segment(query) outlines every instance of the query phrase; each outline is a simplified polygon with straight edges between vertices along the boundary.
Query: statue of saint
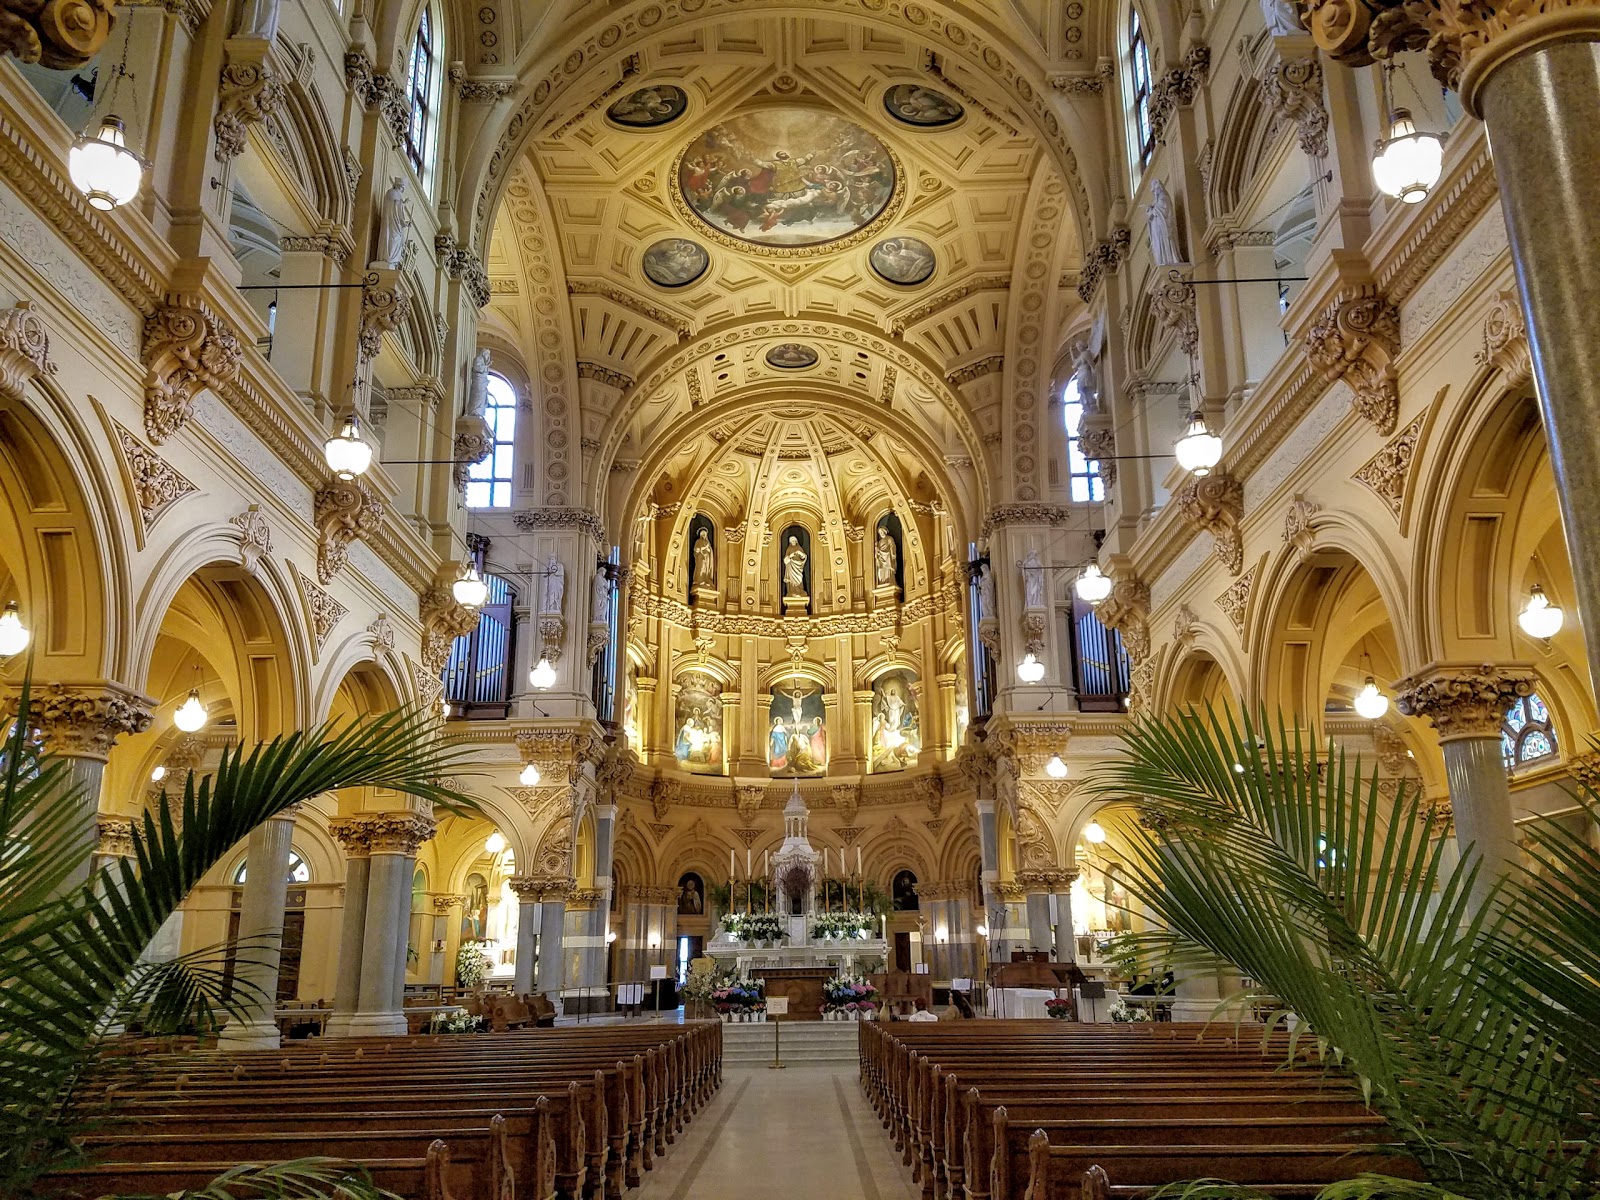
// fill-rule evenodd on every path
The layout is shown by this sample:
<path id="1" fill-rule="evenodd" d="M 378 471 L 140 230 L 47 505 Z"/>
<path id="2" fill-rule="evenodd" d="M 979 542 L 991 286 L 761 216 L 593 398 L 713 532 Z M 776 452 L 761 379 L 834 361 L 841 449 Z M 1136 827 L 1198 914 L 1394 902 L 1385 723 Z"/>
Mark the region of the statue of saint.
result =
<path id="1" fill-rule="evenodd" d="M 469 417 L 484 418 L 488 402 L 488 382 L 491 354 L 489 349 L 482 349 L 477 354 L 472 364 L 470 372 L 470 383 L 465 415 Z"/>
<path id="2" fill-rule="evenodd" d="M 1178 229 L 1174 202 L 1161 180 L 1157 178 L 1151 181 L 1151 202 L 1146 208 L 1148 219 L 1148 235 L 1153 261 L 1159 268 L 1180 264 L 1184 261 L 1178 245 Z"/>
<path id="3" fill-rule="evenodd" d="M 889 533 L 886 525 L 880 524 L 877 530 L 877 536 L 874 547 L 874 574 L 875 584 L 880 587 L 896 583 L 897 546 Z"/>
<path id="4" fill-rule="evenodd" d="M 1035 548 L 1030 550 L 1021 564 L 1023 575 L 1025 602 L 1025 607 L 1031 609 L 1045 609 L 1045 569 Z"/>
<path id="5" fill-rule="evenodd" d="M 1282 36 L 1302 35 L 1306 32 L 1300 20 L 1296 4 L 1291 0 L 1260 0 L 1264 20 L 1268 33 L 1273 37 Z"/>
<path id="6" fill-rule="evenodd" d="M 384 265 L 392 269 L 399 267 L 404 254 L 412 221 L 409 200 L 401 177 L 393 177 L 391 188 L 385 193 L 381 203 L 378 246 L 379 254 L 376 265 Z"/>
<path id="7" fill-rule="evenodd" d="M 1105 316 L 1103 311 L 1095 322 L 1086 338 L 1075 345 L 1073 350 L 1074 362 L 1073 377 L 1077 384 L 1078 398 L 1085 412 L 1100 412 L 1100 383 L 1098 369 L 1098 360 L 1103 349 L 1105 328 Z"/>
<path id="8" fill-rule="evenodd" d="M 979 621 L 996 619 L 996 610 L 994 588 L 992 573 L 987 567 L 982 567 L 980 571 L 978 583 L 979 605 Z"/>
<path id="9" fill-rule="evenodd" d="M 245 38 L 260 38 L 270 42 L 275 39 L 279 22 L 279 0 L 244 0 L 237 14 L 233 36 Z"/>
<path id="10" fill-rule="evenodd" d="M 708 531 L 703 525 L 699 531 L 693 550 L 693 587 L 716 590 L 716 580 L 714 550 L 710 540 Z"/>
<path id="11" fill-rule="evenodd" d="M 591 615 L 590 620 L 592 624 L 609 624 L 611 585 L 606 569 L 602 566 L 596 569 L 591 590 Z"/>
<path id="12" fill-rule="evenodd" d="M 556 554 L 552 551 L 546 563 L 541 589 L 540 614 L 562 614 L 562 606 L 564 597 L 565 571 Z"/>
<path id="13" fill-rule="evenodd" d="M 783 557 L 783 568 L 784 596 L 805 596 L 805 572 L 808 556 L 801 546 L 797 535 L 790 534 L 788 545 Z"/>

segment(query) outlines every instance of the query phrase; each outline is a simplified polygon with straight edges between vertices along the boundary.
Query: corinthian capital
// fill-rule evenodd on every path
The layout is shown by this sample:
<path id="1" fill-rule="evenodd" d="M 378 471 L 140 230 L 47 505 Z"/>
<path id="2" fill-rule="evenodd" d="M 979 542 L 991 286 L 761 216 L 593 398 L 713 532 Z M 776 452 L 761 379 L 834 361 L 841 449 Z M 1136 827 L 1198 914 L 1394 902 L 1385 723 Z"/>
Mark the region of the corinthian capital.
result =
<path id="1" fill-rule="evenodd" d="M 1487 664 L 1436 663 L 1397 683 L 1397 707 L 1403 715 L 1429 718 L 1442 742 L 1464 738 L 1498 738 L 1505 715 L 1513 702 L 1535 690 L 1534 672 L 1520 665 L 1502 666 Z"/>
<path id="2" fill-rule="evenodd" d="M 60 756 L 106 760 L 118 735 L 142 733 L 151 723 L 155 701 L 118 684 L 105 683 L 93 685 L 48 684 L 34 689 L 30 697 L 29 722 L 42 733 L 49 752 Z"/>

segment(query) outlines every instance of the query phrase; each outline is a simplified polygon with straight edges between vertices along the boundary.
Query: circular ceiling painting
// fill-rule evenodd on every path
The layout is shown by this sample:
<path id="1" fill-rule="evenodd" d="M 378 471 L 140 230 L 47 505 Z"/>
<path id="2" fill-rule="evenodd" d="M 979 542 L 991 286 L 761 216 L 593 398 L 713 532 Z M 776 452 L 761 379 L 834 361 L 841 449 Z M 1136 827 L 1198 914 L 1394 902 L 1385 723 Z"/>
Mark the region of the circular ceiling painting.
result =
<path id="1" fill-rule="evenodd" d="M 765 359 L 770 366 L 781 369 L 790 370 L 804 369 L 815 365 L 819 358 L 817 351 L 812 347 L 801 343 L 783 343 L 772 347 L 766 352 Z"/>
<path id="2" fill-rule="evenodd" d="M 686 238 L 666 238 L 653 243 L 644 253 L 641 264 L 644 274 L 658 286 L 672 288 L 685 286 L 704 274 L 709 264 L 709 256 L 705 248 L 698 243 Z"/>
<path id="3" fill-rule="evenodd" d="M 874 245 L 869 255 L 870 265 L 877 274 L 888 282 L 903 286 L 912 286 L 923 283 L 933 274 L 936 264 L 935 254 L 931 246 L 916 237 L 904 236 L 886 239 Z"/>
<path id="4" fill-rule="evenodd" d="M 637 128 L 650 128 L 664 125 L 680 117 L 687 109 L 687 96 L 683 89 L 673 85 L 658 85 L 637 90 L 613 103 L 607 110 L 606 116 L 616 124 Z"/>
<path id="5" fill-rule="evenodd" d="M 963 117 L 964 109 L 959 103 L 939 91 L 912 84 L 897 84 L 887 90 L 884 96 L 884 106 L 891 116 L 907 124 L 922 127 L 937 127 L 951 124 Z"/>
<path id="6" fill-rule="evenodd" d="M 764 247 L 808 247 L 838 241 L 863 229 L 884 213 L 895 193 L 895 162 L 884 144 L 864 128 L 834 115 L 803 108 L 776 108 L 740 115 L 707 130 L 680 155 L 677 174 L 682 198 L 693 213 L 715 230 L 747 244 Z"/>

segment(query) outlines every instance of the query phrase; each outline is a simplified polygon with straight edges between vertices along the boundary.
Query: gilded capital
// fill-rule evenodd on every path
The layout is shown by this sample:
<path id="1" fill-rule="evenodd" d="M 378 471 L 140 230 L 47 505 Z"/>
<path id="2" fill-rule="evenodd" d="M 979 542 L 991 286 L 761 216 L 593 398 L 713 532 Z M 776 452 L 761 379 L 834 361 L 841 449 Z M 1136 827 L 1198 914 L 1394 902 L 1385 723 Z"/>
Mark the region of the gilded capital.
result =
<path id="1" fill-rule="evenodd" d="M 453 909 L 464 906 L 466 902 L 466 896 L 459 894 L 435 894 L 432 899 L 433 906 L 436 912 L 447 915 Z M 516 880 L 512 880 L 512 886 L 515 891 Z"/>
<path id="2" fill-rule="evenodd" d="M 143 732 L 151 724 L 155 701 L 118 684 L 106 683 L 94 685 L 47 684 L 36 688 L 30 694 L 29 722 L 42 733 L 49 753 L 66 757 L 106 760 L 118 736 Z M 17 702 L 14 698 L 8 706 L 14 711 Z"/>
<path id="3" fill-rule="evenodd" d="M 100 815 L 97 819 L 97 834 L 96 853 L 104 857 L 128 858 L 133 856 L 135 823 L 132 819 Z"/>
<path id="4" fill-rule="evenodd" d="M 1396 683 L 1397 708 L 1403 715 L 1429 718 L 1442 742 L 1464 738 L 1498 738 L 1506 712 L 1517 699 L 1533 692 L 1536 678 L 1531 670 L 1518 666 L 1447 664 L 1435 664 Z"/>

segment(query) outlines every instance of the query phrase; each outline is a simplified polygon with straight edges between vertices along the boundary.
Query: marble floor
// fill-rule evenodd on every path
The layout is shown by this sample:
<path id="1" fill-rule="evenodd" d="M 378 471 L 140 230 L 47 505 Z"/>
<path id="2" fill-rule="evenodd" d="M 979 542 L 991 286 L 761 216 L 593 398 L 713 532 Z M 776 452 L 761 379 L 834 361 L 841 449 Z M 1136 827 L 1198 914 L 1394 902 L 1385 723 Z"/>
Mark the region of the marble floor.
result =
<path id="1" fill-rule="evenodd" d="M 785 1070 L 727 1067 L 722 1088 L 710 1104 L 695 1116 L 685 1133 L 632 1195 L 641 1200 L 872 1200 L 915 1200 L 919 1195 L 861 1090 L 856 1064 L 794 1065 Z"/>

